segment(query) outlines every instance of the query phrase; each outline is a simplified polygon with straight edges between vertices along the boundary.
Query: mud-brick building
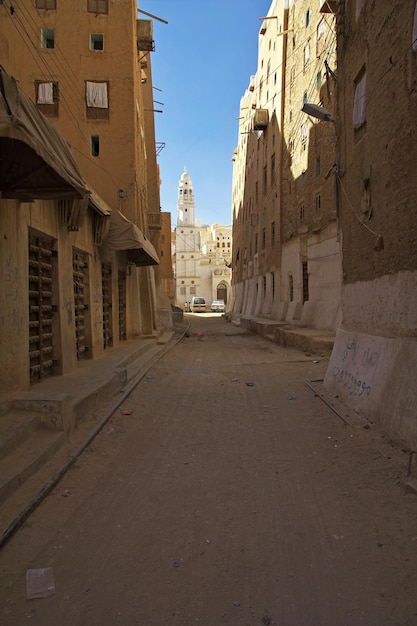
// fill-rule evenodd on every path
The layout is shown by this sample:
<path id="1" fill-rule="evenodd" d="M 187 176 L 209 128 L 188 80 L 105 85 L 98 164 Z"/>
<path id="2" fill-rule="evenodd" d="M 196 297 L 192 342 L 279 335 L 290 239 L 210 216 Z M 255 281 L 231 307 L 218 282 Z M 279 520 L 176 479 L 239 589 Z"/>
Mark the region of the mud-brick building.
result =
<path id="1" fill-rule="evenodd" d="M 274 0 L 262 22 L 259 34 L 257 73 L 252 78 L 240 104 L 238 144 L 234 153 L 233 188 L 233 315 L 243 318 L 259 316 L 275 321 L 314 327 L 320 329 L 335 329 L 340 319 L 340 238 L 334 168 L 335 158 L 335 128 L 332 122 L 335 106 L 336 36 L 333 3 Z"/>
<path id="2" fill-rule="evenodd" d="M 336 120 L 339 147 L 338 182 L 340 189 L 340 217 L 343 245 L 343 280 L 341 294 L 343 320 L 337 335 L 325 382 L 326 387 L 371 420 L 379 423 L 391 435 L 406 442 L 415 449 L 417 445 L 417 388 L 415 380 L 417 361 L 417 187 L 416 168 L 417 164 L 416 123 L 417 101 L 417 10 L 415 0 L 400 0 L 391 3 L 362 0 L 346 0 L 338 3 L 337 19 L 338 39 L 338 98 Z"/>
<path id="3" fill-rule="evenodd" d="M 95 359 L 128 339 L 154 334 L 170 326 L 169 304 L 160 282 L 159 263 L 161 223 L 159 201 L 159 174 L 156 162 L 150 58 L 153 48 L 152 21 L 139 19 L 136 1 L 76 0 L 69 2 L 38 0 L 16 3 L 6 0 L 0 4 L 0 57 L 2 62 L 0 156 L 0 251 L 2 298 L 0 325 L 0 392 L 25 389 L 47 376 L 70 373 L 82 359 Z"/>

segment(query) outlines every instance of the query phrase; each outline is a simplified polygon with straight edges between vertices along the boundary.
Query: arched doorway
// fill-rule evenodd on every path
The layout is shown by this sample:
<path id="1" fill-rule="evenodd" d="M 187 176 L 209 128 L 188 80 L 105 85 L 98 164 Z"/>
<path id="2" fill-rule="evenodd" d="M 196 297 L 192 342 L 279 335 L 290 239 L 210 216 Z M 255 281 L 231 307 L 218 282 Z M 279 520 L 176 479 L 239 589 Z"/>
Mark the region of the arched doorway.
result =
<path id="1" fill-rule="evenodd" d="M 217 287 L 217 295 L 216 299 L 220 300 L 224 300 L 225 304 L 227 304 L 227 284 L 223 282 L 221 282 Z"/>

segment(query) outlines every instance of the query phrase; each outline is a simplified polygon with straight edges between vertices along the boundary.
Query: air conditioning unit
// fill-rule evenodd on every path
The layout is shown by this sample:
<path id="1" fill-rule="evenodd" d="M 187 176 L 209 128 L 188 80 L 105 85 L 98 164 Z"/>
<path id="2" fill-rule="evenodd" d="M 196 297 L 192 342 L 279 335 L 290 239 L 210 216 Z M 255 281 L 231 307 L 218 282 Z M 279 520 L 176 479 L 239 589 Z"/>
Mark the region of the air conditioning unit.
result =
<path id="1" fill-rule="evenodd" d="M 269 118 L 269 114 L 268 109 L 257 109 L 255 110 L 254 119 L 254 124 L 253 126 L 254 130 L 262 131 L 266 129 L 268 125 Z"/>

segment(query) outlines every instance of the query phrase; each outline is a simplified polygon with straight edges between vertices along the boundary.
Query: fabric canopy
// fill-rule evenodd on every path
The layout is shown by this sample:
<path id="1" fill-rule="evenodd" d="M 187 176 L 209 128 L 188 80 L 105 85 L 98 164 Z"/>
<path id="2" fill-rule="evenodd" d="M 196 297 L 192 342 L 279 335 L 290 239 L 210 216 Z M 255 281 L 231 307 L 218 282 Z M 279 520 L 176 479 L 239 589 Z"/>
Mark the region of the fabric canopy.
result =
<path id="1" fill-rule="evenodd" d="M 63 198 L 82 198 L 90 193 L 82 177 L 68 144 L 32 101 L 20 88 L 15 79 L 7 74 L 0 65 L 0 197 L 25 200 Z"/>
<path id="2" fill-rule="evenodd" d="M 127 219 L 123 214 L 118 211 L 112 211 L 110 218 L 110 222 L 109 233 L 103 243 L 113 250 L 123 250 L 127 252 L 128 262 L 140 266 L 159 265 L 159 260 L 155 248 L 138 227 Z"/>

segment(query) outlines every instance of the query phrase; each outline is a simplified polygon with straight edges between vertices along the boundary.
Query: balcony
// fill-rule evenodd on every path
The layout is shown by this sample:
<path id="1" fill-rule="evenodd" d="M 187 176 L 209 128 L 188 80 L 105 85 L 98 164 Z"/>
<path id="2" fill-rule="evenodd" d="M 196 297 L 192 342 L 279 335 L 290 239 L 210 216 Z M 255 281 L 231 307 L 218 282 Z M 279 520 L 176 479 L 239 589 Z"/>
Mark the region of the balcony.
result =
<path id="1" fill-rule="evenodd" d="M 268 109 L 255 109 L 253 129 L 256 131 L 262 131 L 266 129 L 268 125 L 269 118 L 269 114 Z"/>
<path id="2" fill-rule="evenodd" d="M 154 51 L 155 49 L 153 37 L 153 22 L 150 20 L 139 19 L 137 22 L 137 45 L 138 51 Z"/>

